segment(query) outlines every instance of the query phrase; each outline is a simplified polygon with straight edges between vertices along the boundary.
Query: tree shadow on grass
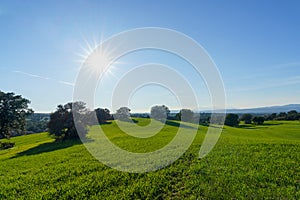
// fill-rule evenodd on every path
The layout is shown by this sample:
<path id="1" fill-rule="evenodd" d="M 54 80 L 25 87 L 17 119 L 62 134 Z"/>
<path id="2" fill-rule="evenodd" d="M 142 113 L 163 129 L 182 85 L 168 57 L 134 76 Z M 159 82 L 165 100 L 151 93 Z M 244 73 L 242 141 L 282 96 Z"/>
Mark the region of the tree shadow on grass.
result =
<path id="1" fill-rule="evenodd" d="M 100 123 L 99 121 L 99 125 L 105 125 L 112 124 L 112 121 L 105 121 L 107 122 L 102 122 Z"/>
<path id="2" fill-rule="evenodd" d="M 66 148 L 76 145 L 82 144 L 82 141 L 79 139 L 75 139 L 71 140 L 57 141 L 44 143 L 37 146 L 24 151 L 19 153 L 11 158 L 15 158 L 23 156 L 37 155 L 38 154 L 50 152 Z M 88 140 L 87 141 L 88 143 Z"/>
<path id="3" fill-rule="evenodd" d="M 281 125 L 281 123 L 265 123 L 263 124 L 246 124 L 238 125 L 237 128 L 250 129 L 254 129 L 267 128 L 268 126 L 272 126 Z"/>
<path id="4" fill-rule="evenodd" d="M 131 119 L 133 122 L 134 123 L 138 123 L 138 120 L 131 118 Z"/>
<path id="5" fill-rule="evenodd" d="M 238 125 L 237 128 L 248 129 L 258 129 L 258 128 L 252 125 L 251 125 L 241 124 L 243 125 Z"/>
<path id="6" fill-rule="evenodd" d="M 173 121 L 168 120 L 164 123 L 167 125 L 174 126 L 175 127 L 179 127 L 191 129 L 197 129 L 199 128 L 195 128 L 195 127 L 183 124 Z"/>
<path id="7" fill-rule="evenodd" d="M 266 123 L 259 125 L 256 126 L 275 126 L 283 124 L 281 123 L 268 123 L 264 122 Z"/>

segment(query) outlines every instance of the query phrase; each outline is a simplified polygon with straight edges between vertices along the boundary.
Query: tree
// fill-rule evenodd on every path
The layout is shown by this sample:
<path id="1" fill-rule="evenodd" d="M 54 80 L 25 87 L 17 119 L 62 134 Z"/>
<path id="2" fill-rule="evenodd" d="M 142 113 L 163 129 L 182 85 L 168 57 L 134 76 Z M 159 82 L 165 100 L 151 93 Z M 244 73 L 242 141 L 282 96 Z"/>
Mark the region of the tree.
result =
<path id="1" fill-rule="evenodd" d="M 63 106 L 62 105 L 58 105 L 57 110 L 53 113 L 50 114 L 50 120 L 48 124 L 48 129 L 50 134 L 55 135 L 56 139 L 59 140 L 63 139 L 79 138 L 80 135 L 82 139 L 83 138 L 85 137 L 87 133 L 87 125 L 89 125 L 85 119 L 84 121 L 84 117 L 85 117 L 87 112 L 88 112 L 85 106 L 85 103 L 81 102 L 75 102 L 73 103 L 68 103 Z M 76 121 L 74 121 L 74 114 L 76 117 Z M 76 122 L 76 126 L 75 128 L 75 124 Z"/>
<path id="2" fill-rule="evenodd" d="M 31 115 L 26 117 L 26 130 L 27 134 L 30 133 L 34 133 L 43 132 L 47 131 L 47 126 L 49 119 L 50 114 L 40 113 L 35 113 Z"/>
<path id="3" fill-rule="evenodd" d="M 262 125 L 264 123 L 265 119 L 265 118 L 261 116 L 257 116 L 253 118 L 253 122 L 258 125 Z"/>
<path id="4" fill-rule="evenodd" d="M 251 124 L 252 120 L 252 115 L 250 114 L 246 114 L 242 115 L 242 116 L 240 120 L 245 122 L 245 124 Z"/>
<path id="5" fill-rule="evenodd" d="M 150 117 L 159 121 L 165 121 L 167 119 L 168 115 L 170 112 L 169 108 L 167 106 L 163 105 L 160 106 L 158 105 L 151 107 Z"/>
<path id="6" fill-rule="evenodd" d="M 176 114 L 176 119 L 181 120 L 179 121 L 192 122 L 194 121 L 194 112 L 189 109 L 181 109 L 179 113 Z"/>
<path id="7" fill-rule="evenodd" d="M 131 110 L 127 107 L 122 107 L 117 110 L 115 116 L 114 114 L 114 118 L 122 121 L 128 121 L 130 118 L 130 112 Z"/>
<path id="8" fill-rule="evenodd" d="M 280 112 L 277 117 L 277 120 L 286 120 L 287 118 L 287 113 L 283 112 Z"/>
<path id="9" fill-rule="evenodd" d="M 112 117 L 110 113 L 109 109 L 105 108 L 106 109 L 101 108 L 97 108 L 96 110 L 95 108 L 96 115 L 99 123 L 102 124 L 106 123 L 108 119 L 109 120 L 113 118 Z"/>
<path id="10" fill-rule="evenodd" d="M 238 120 L 239 118 L 237 114 L 233 114 L 229 113 L 231 114 L 227 114 L 225 120 L 225 125 L 231 126 L 233 127 L 238 125 L 239 124 L 239 120 Z"/>
<path id="11" fill-rule="evenodd" d="M 3 137 L 9 138 L 14 134 L 24 134 L 26 130 L 26 122 L 25 117 L 33 113 L 32 109 L 28 108 L 28 104 L 30 104 L 29 100 L 24 98 L 20 95 L 16 95 L 13 93 L 5 93 L 1 91 L 0 92 L 0 138 L 5 138 Z"/>
<path id="12" fill-rule="evenodd" d="M 299 118 L 299 114 L 296 110 L 292 110 L 288 112 L 287 115 L 287 120 L 298 120 Z"/>
<path id="13" fill-rule="evenodd" d="M 27 120 L 26 127 L 27 133 L 35 133 L 47 131 L 46 128 L 47 130 L 47 126 L 48 122 L 46 121 L 37 121 Z"/>
<path id="14" fill-rule="evenodd" d="M 267 120 L 273 120 L 277 118 L 277 113 L 273 113 L 267 117 Z"/>

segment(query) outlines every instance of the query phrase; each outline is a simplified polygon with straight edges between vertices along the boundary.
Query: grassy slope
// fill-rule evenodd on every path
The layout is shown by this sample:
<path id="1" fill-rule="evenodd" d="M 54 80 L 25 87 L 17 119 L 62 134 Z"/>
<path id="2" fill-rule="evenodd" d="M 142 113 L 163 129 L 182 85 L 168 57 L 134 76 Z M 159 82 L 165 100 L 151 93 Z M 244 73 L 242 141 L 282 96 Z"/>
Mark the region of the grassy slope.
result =
<path id="1" fill-rule="evenodd" d="M 200 127 L 199 133 L 189 150 L 178 160 L 171 165 L 159 171 L 143 174 L 133 174 L 121 172 L 109 168 L 102 164 L 90 155 L 81 143 L 74 141 L 56 143 L 45 133 L 30 135 L 10 139 L 16 142 L 16 148 L 0 151 L 0 199 L 32 199 L 39 198 L 55 199 L 60 198 L 64 199 L 77 198 L 97 199 L 102 198 L 118 199 L 122 198 L 177 199 L 188 198 L 192 199 L 201 198 L 269 198 L 300 199 L 300 154 L 300 122 L 269 122 L 265 126 L 244 126 L 240 128 L 225 127 L 220 139 L 211 153 L 203 159 L 197 158 L 206 127 Z M 147 139 L 135 139 L 124 134 L 113 124 L 103 126 L 112 141 L 125 149 L 138 152 L 152 151 L 167 144 L 172 138 L 177 129 L 176 125 L 165 127 L 157 136 Z M 138 119 L 141 126 L 147 124 L 146 119 Z"/>

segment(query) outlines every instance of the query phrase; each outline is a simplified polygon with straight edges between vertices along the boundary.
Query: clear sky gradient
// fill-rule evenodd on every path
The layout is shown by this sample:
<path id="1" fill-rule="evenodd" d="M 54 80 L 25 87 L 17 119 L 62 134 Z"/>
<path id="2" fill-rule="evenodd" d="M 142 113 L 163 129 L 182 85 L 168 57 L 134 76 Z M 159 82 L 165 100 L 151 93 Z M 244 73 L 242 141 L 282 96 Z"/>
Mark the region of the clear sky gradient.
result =
<path id="1" fill-rule="evenodd" d="M 73 85 L 80 67 L 81 56 L 87 47 L 87 43 L 93 44 L 120 32 L 133 28 L 148 27 L 160 27 L 173 29 L 183 33 L 193 38 L 207 50 L 219 69 L 224 81 L 227 97 L 227 108 L 241 108 L 299 103 L 300 91 L 300 1 L 161 1 L 60 1 L 25 1 L 1 0 L 0 8 L 0 90 L 7 92 L 11 91 L 22 95 L 31 100 L 31 107 L 37 112 L 46 112 L 55 110 L 57 105 L 72 101 Z M 134 111 L 146 111 L 150 105 L 157 103 L 171 104 L 171 108 L 176 108 L 176 102 L 169 92 L 155 87 L 145 88 L 144 92 L 137 92 L 130 102 Z M 135 65 L 145 62 L 157 62 L 169 64 L 178 69 L 186 64 L 182 61 L 178 61 L 170 55 L 161 55 L 156 52 L 144 52 L 124 59 L 124 63 Z M 96 95 L 99 100 L 97 106 L 109 107 L 109 103 L 104 94 L 109 93 L 111 89 L 108 83 L 116 82 L 122 75 L 123 65 L 115 67 L 103 81 L 107 80 L 105 91 Z M 209 107 L 209 99 L 203 91 L 200 102 L 202 108 Z M 185 76 L 192 81 L 195 77 L 187 71 Z M 145 99 L 145 91 L 149 95 Z M 162 101 L 153 101 L 157 98 Z"/>

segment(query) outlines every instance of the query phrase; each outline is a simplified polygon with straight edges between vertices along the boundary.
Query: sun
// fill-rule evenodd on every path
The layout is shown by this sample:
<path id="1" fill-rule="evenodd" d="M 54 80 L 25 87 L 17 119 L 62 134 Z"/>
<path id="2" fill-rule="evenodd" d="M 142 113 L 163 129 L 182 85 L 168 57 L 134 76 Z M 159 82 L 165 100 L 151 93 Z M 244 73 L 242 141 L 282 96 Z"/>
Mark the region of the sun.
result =
<path id="1" fill-rule="evenodd" d="M 114 53 L 117 47 L 108 47 L 104 48 L 102 44 L 103 44 L 103 40 L 101 38 L 100 42 L 95 42 L 95 39 L 93 43 L 94 44 L 89 43 L 87 40 L 83 40 L 85 41 L 85 47 L 81 46 L 83 53 L 78 54 L 80 58 L 79 62 L 80 62 L 81 65 L 85 67 L 85 69 L 96 75 L 99 75 L 108 77 L 113 78 L 111 77 L 116 78 L 116 76 L 113 72 L 117 69 L 117 65 L 122 63 L 113 60 L 114 56 Z"/>

